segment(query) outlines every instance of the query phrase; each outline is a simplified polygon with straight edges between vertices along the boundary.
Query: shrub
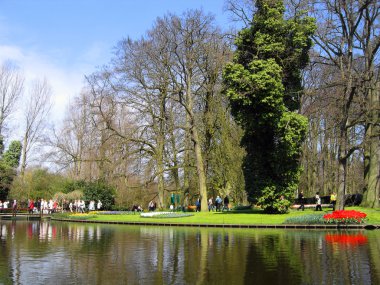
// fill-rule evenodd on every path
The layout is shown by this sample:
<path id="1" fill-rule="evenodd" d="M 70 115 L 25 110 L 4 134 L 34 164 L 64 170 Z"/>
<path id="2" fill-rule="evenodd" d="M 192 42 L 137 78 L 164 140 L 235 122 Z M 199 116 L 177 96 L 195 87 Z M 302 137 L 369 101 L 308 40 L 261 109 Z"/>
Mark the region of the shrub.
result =
<path id="1" fill-rule="evenodd" d="M 123 205 L 112 205 L 111 210 L 112 211 L 127 212 L 131 210 L 131 207 L 130 207 Z"/>
<path id="2" fill-rule="evenodd" d="M 274 214 L 283 214 L 287 212 L 291 204 L 291 202 L 282 195 L 278 191 L 275 186 L 269 186 L 264 188 L 262 192 L 262 196 L 258 199 L 258 205 L 262 207 L 265 213 Z"/>
<path id="3" fill-rule="evenodd" d="M 250 205 L 236 205 L 237 206 L 233 207 L 233 210 L 236 211 L 240 211 L 251 210 L 252 208 L 252 206 Z"/>

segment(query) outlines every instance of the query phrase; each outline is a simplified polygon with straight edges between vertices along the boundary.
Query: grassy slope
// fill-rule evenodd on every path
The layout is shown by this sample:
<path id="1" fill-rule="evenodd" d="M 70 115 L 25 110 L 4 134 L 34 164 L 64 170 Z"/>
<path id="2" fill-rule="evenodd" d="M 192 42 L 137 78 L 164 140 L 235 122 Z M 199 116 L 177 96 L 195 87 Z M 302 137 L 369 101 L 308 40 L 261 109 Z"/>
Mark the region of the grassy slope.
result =
<path id="1" fill-rule="evenodd" d="M 308 209 L 304 211 L 291 210 L 288 214 L 280 215 L 272 215 L 264 214 L 259 211 L 233 212 L 222 212 L 224 213 L 216 212 L 194 213 L 194 216 L 181 218 L 142 218 L 139 214 L 133 215 L 98 215 L 95 217 L 87 220 L 106 221 L 114 221 L 137 222 L 169 223 L 201 224 L 266 224 L 270 225 L 277 224 L 282 224 L 288 217 L 319 213 L 311 209 Z M 353 209 L 367 213 L 367 224 L 380 224 L 380 209 L 370 209 L 359 207 L 345 208 L 349 210 Z M 330 212 L 326 208 L 323 212 L 324 213 Z"/>

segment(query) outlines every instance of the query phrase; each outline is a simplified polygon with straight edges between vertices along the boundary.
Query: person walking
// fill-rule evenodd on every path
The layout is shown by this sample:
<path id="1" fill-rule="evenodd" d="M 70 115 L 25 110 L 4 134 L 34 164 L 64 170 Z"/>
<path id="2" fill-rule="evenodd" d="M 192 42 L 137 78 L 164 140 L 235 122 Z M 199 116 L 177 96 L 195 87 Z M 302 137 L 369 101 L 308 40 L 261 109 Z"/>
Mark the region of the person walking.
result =
<path id="1" fill-rule="evenodd" d="M 14 200 L 12 206 L 12 216 L 16 216 L 17 210 L 17 200 Z"/>
<path id="2" fill-rule="evenodd" d="M 316 211 L 322 211 L 321 200 L 320 195 L 319 197 L 319 192 L 317 192 L 315 197 L 316 201 Z"/>
<path id="3" fill-rule="evenodd" d="M 336 201 L 336 196 L 335 192 L 333 192 L 330 197 L 330 202 L 332 205 L 333 211 L 335 211 Z"/>
<path id="4" fill-rule="evenodd" d="M 223 202 L 224 202 L 224 206 L 223 210 L 224 210 L 228 211 L 229 209 L 229 199 L 228 195 L 226 195 Z"/>
<path id="5" fill-rule="evenodd" d="M 209 212 L 213 210 L 213 197 L 210 197 L 208 201 L 208 206 Z"/>
<path id="6" fill-rule="evenodd" d="M 301 208 L 303 212 L 305 207 L 304 208 L 304 204 L 305 204 L 303 191 L 301 191 L 298 195 L 298 201 L 300 204 L 299 208 L 296 210 L 301 210 Z"/>
<path id="7" fill-rule="evenodd" d="M 31 198 L 28 203 L 28 210 L 29 214 L 32 214 L 33 212 L 34 206 L 34 202 Z"/>
<path id="8" fill-rule="evenodd" d="M 199 197 L 196 201 L 196 212 L 200 212 L 201 210 L 201 200 Z"/>
<path id="9" fill-rule="evenodd" d="M 215 198 L 216 211 L 221 211 L 222 202 L 222 198 L 221 200 L 220 196 L 217 196 L 216 200 Z"/>
<path id="10" fill-rule="evenodd" d="M 97 207 L 98 212 L 102 207 L 103 205 L 101 201 L 102 200 L 98 200 Z"/>

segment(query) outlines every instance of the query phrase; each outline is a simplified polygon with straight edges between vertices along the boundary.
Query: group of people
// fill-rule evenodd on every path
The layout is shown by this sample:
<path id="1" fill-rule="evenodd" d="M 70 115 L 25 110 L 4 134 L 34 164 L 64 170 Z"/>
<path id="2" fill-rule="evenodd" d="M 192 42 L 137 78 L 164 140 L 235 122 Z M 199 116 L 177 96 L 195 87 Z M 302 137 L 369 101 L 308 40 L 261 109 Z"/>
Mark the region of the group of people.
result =
<path id="1" fill-rule="evenodd" d="M 10 201 L 1 201 L 0 199 L 0 212 L 3 212 L 3 209 L 9 209 L 9 207 Z M 12 207 L 12 212 L 14 216 L 16 214 L 18 205 L 17 204 L 17 200 L 13 200 Z"/>
<path id="2" fill-rule="evenodd" d="M 0 200 L 0 211 L 4 209 L 8 209 L 9 207 L 10 201 L 4 201 L 4 202 Z"/>
<path id="3" fill-rule="evenodd" d="M 50 214 L 61 211 L 62 210 L 66 210 L 72 212 L 82 213 L 86 212 L 86 204 L 84 200 L 66 201 L 63 202 L 62 207 L 57 200 L 49 199 L 51 200 L 39 199 L 35 200 L 31 199 L 28 199 L 27 206 L 28 213 L 31 214 L 35 213 Z M 88 210 L 91 211 L 100 210 L 103 206 L 102 202 L 99 199 L 97 203 L 93 200 L 91 200 L 88 205 Z M 5 209 L 9 209 L 10 201 L 0 201 L 0 213 Z M 18 209 L 18 205 L 17 200 L 13 200 L 12 206 L 12 212 L 16 213 Z"/>
<path id="4" fill-rule="evenodd" d="M 229 210 L 229 198 L 227 194 L 223 200 L 220 196 L 217 196 L 214 203 L 213 198 L 214 197 L 209 198 L 208 203 L 208 207 L 209 211 L 218 211 Z"/>
<path id="5" fill-rule="evenodd" d="M 57 200 L 50 199 L 49 201 L 44 199 L 39 199 L 36 201 L 32 200 L 34 199 L 29 199 L 28 202 L 28 211 L 30 214 L 33 213 L 37 213 L 41 212 L 45 214 L 51 214 L 59 211 L 59 204 Z"/>
<path id="6" fill-rule="evenodd" d="M 134 204 L 131 209 L 131 211 L 136 212 L 143 212 L 143 209 L 141 205 L 138 205 Z"/>
<path id="7" fill-rule="evenodd" d="M 74 202 L 70 201 L 68 207 L 70 212 L 83 213 L 87 212 L 86 211 L 86 204 L 84 200 L 75 200 Z M 102 203 L 99 199 L 97 203 L 92 199 L 89 203 L 88 208 L 89 211 L 101 210 L 103 205 L 102 204 Z"/>
<path id="8" fill-rule="evenodd" d="M 305 208 L 305 198 L 302 190 L 298 195 L 298 201 L 300 204 L 298 210 L 302 210 L 302 212 Z M 315 210 L 318 211 L 322 211 L 322 204 L 320 194 L 319 192 L 316 192 L 315 198 L 316 206 Z M 333 212 L 335 210 L 336 202 L 336 194 L 333 192 L 330 196 L 330 202 L 333 208 Z"/>

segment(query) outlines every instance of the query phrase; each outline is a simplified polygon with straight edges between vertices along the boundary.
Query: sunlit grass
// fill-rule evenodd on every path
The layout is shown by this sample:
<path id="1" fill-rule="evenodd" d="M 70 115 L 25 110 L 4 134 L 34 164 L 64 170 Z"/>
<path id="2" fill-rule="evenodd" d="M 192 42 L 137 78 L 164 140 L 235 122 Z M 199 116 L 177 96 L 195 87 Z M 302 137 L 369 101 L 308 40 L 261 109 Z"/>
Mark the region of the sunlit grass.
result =
<path id="1" fill-rule="evenodd" d="M 154 218 L 140 217 L 139 213 L 133 214 L 108 215 L 94 214 L 96 215 L 83 216 L 86 220 L 107 222 L 111 221 L 120 222 L 140 222 L 163 223 L 203 224 L 241 224 L 268 225 L 283 224 L 285 220 L 290 217 L 294 217 L 316 213 L 313 209 L 307 209 L 304 211 L 291 210 L 288 214 L 280 214 L 276 215 L 266 214 L 259 210 L 254 210 L 238 212 L 230 211 L 232 212 L 201 212 L 193 213 L 194 215 L 189 217 L 169 218 L 162 218 L 158 219 Z M 380 209 L 371 209 L 360 207 L 349 207 L 348 209 L 353 209 L 367 213 L 367 224 L 380 224 Z M 331 212 L 331 209 L 324 209 L 322 213 L 326 213 Z M 74 215 L 73 219 L 79 219 L 80 215 Z"/>

